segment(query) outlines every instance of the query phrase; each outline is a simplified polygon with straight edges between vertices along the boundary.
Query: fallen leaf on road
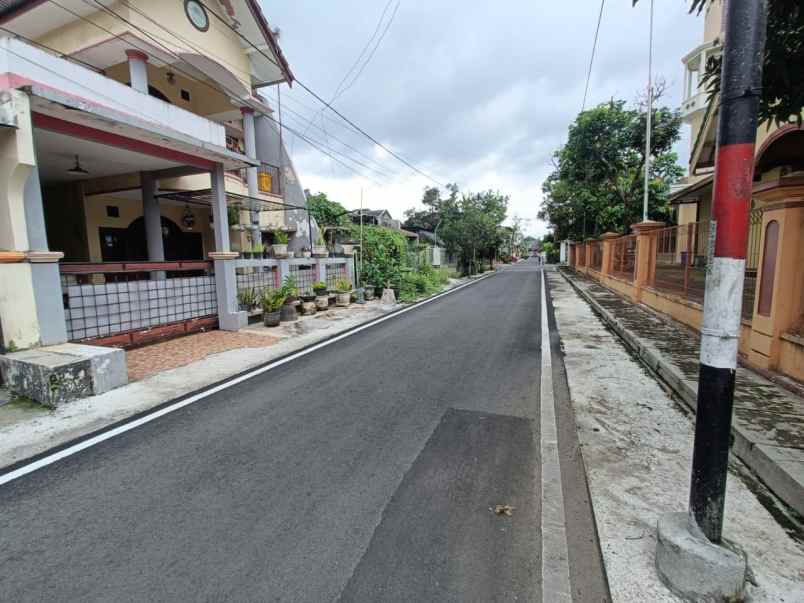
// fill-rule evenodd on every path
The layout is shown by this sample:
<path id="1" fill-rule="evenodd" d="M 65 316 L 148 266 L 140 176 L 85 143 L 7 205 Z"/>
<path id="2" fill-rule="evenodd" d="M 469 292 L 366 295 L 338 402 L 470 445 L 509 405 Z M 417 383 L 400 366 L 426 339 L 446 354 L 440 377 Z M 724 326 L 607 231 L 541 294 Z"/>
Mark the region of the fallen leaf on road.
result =
<path id="1" fill-rule="evenodd" d="M 502 505 L 495 505 L 494 510 L 495 515 L 504 515 L 509 517 L 512 516 L 513 511 L 515 507 L 507 504 Z"/>

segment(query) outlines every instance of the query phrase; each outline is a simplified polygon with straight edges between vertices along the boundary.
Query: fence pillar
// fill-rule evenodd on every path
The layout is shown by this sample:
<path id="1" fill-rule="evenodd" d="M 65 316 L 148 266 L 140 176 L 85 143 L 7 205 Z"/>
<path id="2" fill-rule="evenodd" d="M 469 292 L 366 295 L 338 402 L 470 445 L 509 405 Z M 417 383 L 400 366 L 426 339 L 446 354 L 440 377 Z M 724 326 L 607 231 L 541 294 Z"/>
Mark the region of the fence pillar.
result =
<path id="1" fill-rule="evenodd" d="M 751 333 L 748 357 L 750 362 L 762 368 L 777 370 L 800 380 L 804 377 L 804 367 L 783 353 L 783 335 L 804 328 L 804 183 L 793 178 L 784 178 L 771 188 L 756 195 L 759 200 L 769 202 L 764 208 Z"/>
<path id="2" fill-rule="evenodd" d="M 64 253 L 49 250 L 47 240 L 35 149 L 29 97 L 21 91 L 11 90 L 6 102 L 16 122 L 16 127 L 0 129 L 0 284 L 0 350 L 13 344 L 17 349 L 65 342 L 67 337 L 58 263 Z"/>
<path id="3" fill-rule="evenodd" d="M 280 283 L 284 283 L 287 276 L 290 276 L 290 263 L 288 259 L 280 259 L 278 264 L 279 276 Z"/>
<path id="4" fill-rule="evenodd" d="M 327 259 L 320 258 L 316 260 L 317 270 L 317 280 L 326 284 L 327 280 Z"/>
<path id="5" fill-rule="evenodd" d="M 635 295 L 637 302 L 641 297 L 641 292 L 644 287 L 651 284 L 655 275 L 656 259 L 656 241 L 652 232 L 665 226 L 664 222 L 650 221 L 651 220 L 638 223 L 631 226 L 632 231 L 637 235 L 637 246 L 635 272 L 634 279 Z"/>
<path id="6" fill-rule="evenodd" d="M 601 235 L 602 243 L 602 258 L 601 269 L 600 271 L 602 276 L 608 276 L 611 272 L 611 260 L 613 253 L 613 240 L 620 237 L 619 233 L 607 232 Z"/>

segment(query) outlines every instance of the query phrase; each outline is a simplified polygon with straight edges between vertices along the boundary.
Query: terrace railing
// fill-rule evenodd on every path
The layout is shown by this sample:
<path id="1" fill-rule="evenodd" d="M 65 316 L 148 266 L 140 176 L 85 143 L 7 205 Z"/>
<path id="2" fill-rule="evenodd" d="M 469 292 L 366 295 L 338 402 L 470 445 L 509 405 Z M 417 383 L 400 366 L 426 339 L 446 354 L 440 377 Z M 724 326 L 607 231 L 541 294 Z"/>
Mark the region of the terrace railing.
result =
<path id="1" fill-rule="evenodd" d="M 205 325 L 214 323 L 218 311 L 212 261 L 184 261 L 177 262 L 68 263 L 62 263 L 60 267 L 63 299 L 68 337 L 72 341 L 109 338 L 126 335 L 133 336 L 119 338 L 122 345 L 137 344 L 138 338 L 131 335 L 141 331 L 203 319 Z"/>

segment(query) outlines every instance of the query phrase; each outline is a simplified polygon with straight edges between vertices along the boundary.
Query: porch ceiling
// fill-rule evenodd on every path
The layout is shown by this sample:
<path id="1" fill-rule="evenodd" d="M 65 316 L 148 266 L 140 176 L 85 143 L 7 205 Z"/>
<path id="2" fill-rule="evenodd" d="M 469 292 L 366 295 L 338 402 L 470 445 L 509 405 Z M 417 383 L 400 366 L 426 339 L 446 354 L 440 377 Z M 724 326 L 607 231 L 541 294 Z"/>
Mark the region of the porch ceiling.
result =
<path id="1" fill-rule="evenodd" d="M 147 171 L 158 170 L 181 166 L 181 164 L 139 153 L 42 129 L 35 129 L 34 137 L 40 181 L 45 184 L 83 180 Z M 82 175 L 68 172 L 75 164 L 75 155 L 78 155 L 81 167 L 90 173 Z"/>

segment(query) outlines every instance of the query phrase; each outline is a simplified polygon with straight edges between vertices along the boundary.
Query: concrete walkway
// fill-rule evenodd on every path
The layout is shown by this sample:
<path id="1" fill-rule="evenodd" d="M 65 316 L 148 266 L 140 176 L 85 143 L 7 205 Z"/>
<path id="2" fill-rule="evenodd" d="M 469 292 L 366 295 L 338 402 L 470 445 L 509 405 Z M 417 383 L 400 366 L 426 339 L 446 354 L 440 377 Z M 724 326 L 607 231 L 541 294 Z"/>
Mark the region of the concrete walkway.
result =
<path id="1" fill-rule="evenodd" d="M 733 432 L 734 436 L 733 453 L 752 469 L 779 498 L 800 514 L 804 515 L 804 399 L 743 367 L 737 369 Z M 567 270 L 561 272 L 602 318 L 664 382 L 668 384 L 684 403 L 694 409 L 697 401 L 699 336 L 690 329 L 656 313 L 644 306 L 632 304 L 599 284 Z"/>

